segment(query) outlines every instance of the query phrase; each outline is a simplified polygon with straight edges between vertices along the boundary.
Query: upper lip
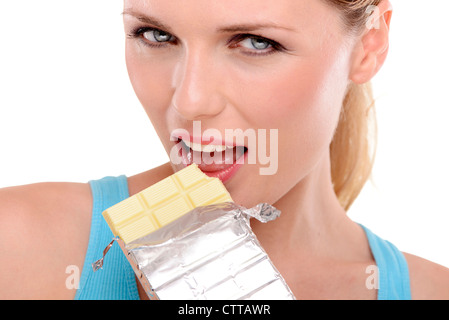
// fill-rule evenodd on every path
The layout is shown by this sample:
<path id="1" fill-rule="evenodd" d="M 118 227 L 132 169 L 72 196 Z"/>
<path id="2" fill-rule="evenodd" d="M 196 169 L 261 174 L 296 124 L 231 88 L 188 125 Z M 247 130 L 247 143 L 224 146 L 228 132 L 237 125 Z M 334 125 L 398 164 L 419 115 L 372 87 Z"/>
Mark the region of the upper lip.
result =
<path id="1" fill-rule="evenodd" d="M 245 145 L 239 144 L 232 140 L 223 140 L 222 135 L 218 137 L 212 136 L 207 139 L 203 137 L 193 136 L 191 133 L 187 134 L 187 131 L 183 130 L 178 132 L 174 131 L 171 135 L 171 140 L 176 141 L 183 140 L 184 142 L 188 142 L 198 144 L 204 146 L 210 145 L 211 146 L 223 146 L 232 148 L 235 147 L 246 147 Z"/>

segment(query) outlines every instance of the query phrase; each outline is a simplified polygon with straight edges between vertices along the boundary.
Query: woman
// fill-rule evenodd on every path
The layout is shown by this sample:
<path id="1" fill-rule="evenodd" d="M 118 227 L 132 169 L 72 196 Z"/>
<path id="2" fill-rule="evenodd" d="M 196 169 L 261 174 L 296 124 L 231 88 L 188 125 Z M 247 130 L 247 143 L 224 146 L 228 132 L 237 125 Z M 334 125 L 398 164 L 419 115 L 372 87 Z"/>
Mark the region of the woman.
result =
<path id="1" fill-rule="evenodd" d="M 342 0 L 218 1 L 194 0 L 186 2 L 150 0 L 125 0 L 123 14 L 126 36 L 126 60 L 132 85 L 172 161 L 162 166 L 129 178 L 107 178 L 87 184 L 60 183 L 31 185 L 0 190 L 0 241 L 2 248 L 1 262 L 5 269 L 0 278 L 0 298 L 117 299 L 145 298 L 119 248 L 108 255 L 109 261 L 101 274 L 92 274 L 89 265 L 100 256 L 111 235 L 100 215 L 104 209 L 181 169 L 196 158 L 202 171 L 221 178 L 236 203 L 249 207 L 261 202 L 269 202 L 282 211 L 282 217 L 267 224 L 252 223 L 253 229 L 262 245 L 298 299 L 449 299 L 449 270 L 409 254 L 402 253 L 347 217 L 346 211 L 357 196 L 370 172 L 373 152 L 368 141 L 372 101 L 368 83 L 382 66 L 387 55 L 391 8 L 388 0 Z M 78 266 L 82 273 L 78 291 L 67 282 L 67 266 Z M 204 157 L 213 153 L 216 161 L 207 164 Z M 252 131 L 257 138 L 257 143 L 248 138 Z M 21 241 L 16 241 L 17 230 L 21 230 Z M 261 143 L 263 132 L 271 134 Z M 232 130 L 236 135 L 226 136 L 226 130 Z M 227 149 L 232 150 L 230 157 L 222 153 Z M 263 161 L 262 155 L 269 155 L 269 161 Z"/>

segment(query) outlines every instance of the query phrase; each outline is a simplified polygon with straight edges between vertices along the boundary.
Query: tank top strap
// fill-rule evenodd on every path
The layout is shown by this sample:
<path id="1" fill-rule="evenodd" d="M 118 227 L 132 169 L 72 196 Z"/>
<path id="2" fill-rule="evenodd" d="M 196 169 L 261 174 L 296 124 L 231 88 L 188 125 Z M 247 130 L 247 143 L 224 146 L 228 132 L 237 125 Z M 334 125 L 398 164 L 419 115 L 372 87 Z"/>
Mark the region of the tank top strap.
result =
<path id="1" fill-rule="evenodd" d="M 361 226 L 365 232 L 378 269 L 378 300 L 411 300 L 410 280 L 407 262 L 403 254 L 390 242 L 382 239 L 376 235 L 370 230 L 362 225 Z"/>
<path id="2" fill-rule="evenodd" d="M 80 279 L 79 288 L 74 299 L 81 300 L 135 300 L 139 299 L 134 273 L 125 256 L 118 245 L 112 246 L 105 258 L 103 268 L 93 273 L 92 263 L 102 257 L 103 251 L 113 238 L 113 234 L 103 217 L 102 212 L 113 205 L 129 197 L 128 185 L 126 176 L 120 176 L 116 177 L 106 177 L 102 179 L 89 181 L 93 199 L 93 204 L 90 235 L 87 251 Z"/>

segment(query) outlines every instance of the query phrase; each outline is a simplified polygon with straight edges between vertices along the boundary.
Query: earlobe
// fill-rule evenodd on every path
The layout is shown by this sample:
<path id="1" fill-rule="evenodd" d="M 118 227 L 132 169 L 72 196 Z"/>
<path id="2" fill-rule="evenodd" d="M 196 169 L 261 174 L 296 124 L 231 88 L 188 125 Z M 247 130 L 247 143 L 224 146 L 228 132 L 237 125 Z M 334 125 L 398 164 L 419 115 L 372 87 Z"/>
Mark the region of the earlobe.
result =
<path id="1" fill-rule="evenodd" d="M 362 84 L 370 81 L 383 65 L 387 57 L 389 45 L 389 30 L 392 12 L 392 8 L 390 3 L 388 0 L 384 0 L 373 12 L 374 15 L 367 25 L 367 29 L 365 31 L 360 37 L 354 49 L 353 56 L 352 66 L 349 79 L 356 84 Z"/>

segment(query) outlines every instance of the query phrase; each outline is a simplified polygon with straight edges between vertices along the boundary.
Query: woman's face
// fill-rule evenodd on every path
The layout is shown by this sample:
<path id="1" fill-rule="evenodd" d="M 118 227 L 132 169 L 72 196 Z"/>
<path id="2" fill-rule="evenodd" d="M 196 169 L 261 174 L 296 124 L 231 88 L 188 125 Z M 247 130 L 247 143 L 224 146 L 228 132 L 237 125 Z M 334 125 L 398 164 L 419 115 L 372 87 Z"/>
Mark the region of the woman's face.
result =
<path id="1" fill-rule="evenodd" d="M 218 176 L 223 180 L 235 202 L 247 206 L 263 202 L 274 203 L 287 193 L 314 169 L 324 157 L 328 157 L 329 145 L 338 122 L 341 107 L 348 81 L 351 53 L 348 38 L 342 28 L 340 12 L 321 1 L 297 0 L 220 0 L 216 1 L 204 0 L 174 1 L 170 0 L 125 0 L 124 19 L 126 35 L 126 59 L 131 82 L 138 97 L 154 126 L 168 154 L 184 154 L 184 160 L 207 155 L 216 160 L 211 164 L 200 163 L 200 167 L 211 176 Z M 199 146 L 190 145 L 194 150 L 180 147 L 188 144 L 192 142 L 222 146 L 240 146 L 227 151 L 234 156 L 226 156 L 218 146 L 213 153 L 200 152 Z M 175 171 L 186 165 L 173 160 Z M 212 135 L 214 141 L 206 139 L 206 131 Z M 184 143 L 177 139 L 182 136 Z M 228 162 L 241 162 L 237 165 Z"/>

